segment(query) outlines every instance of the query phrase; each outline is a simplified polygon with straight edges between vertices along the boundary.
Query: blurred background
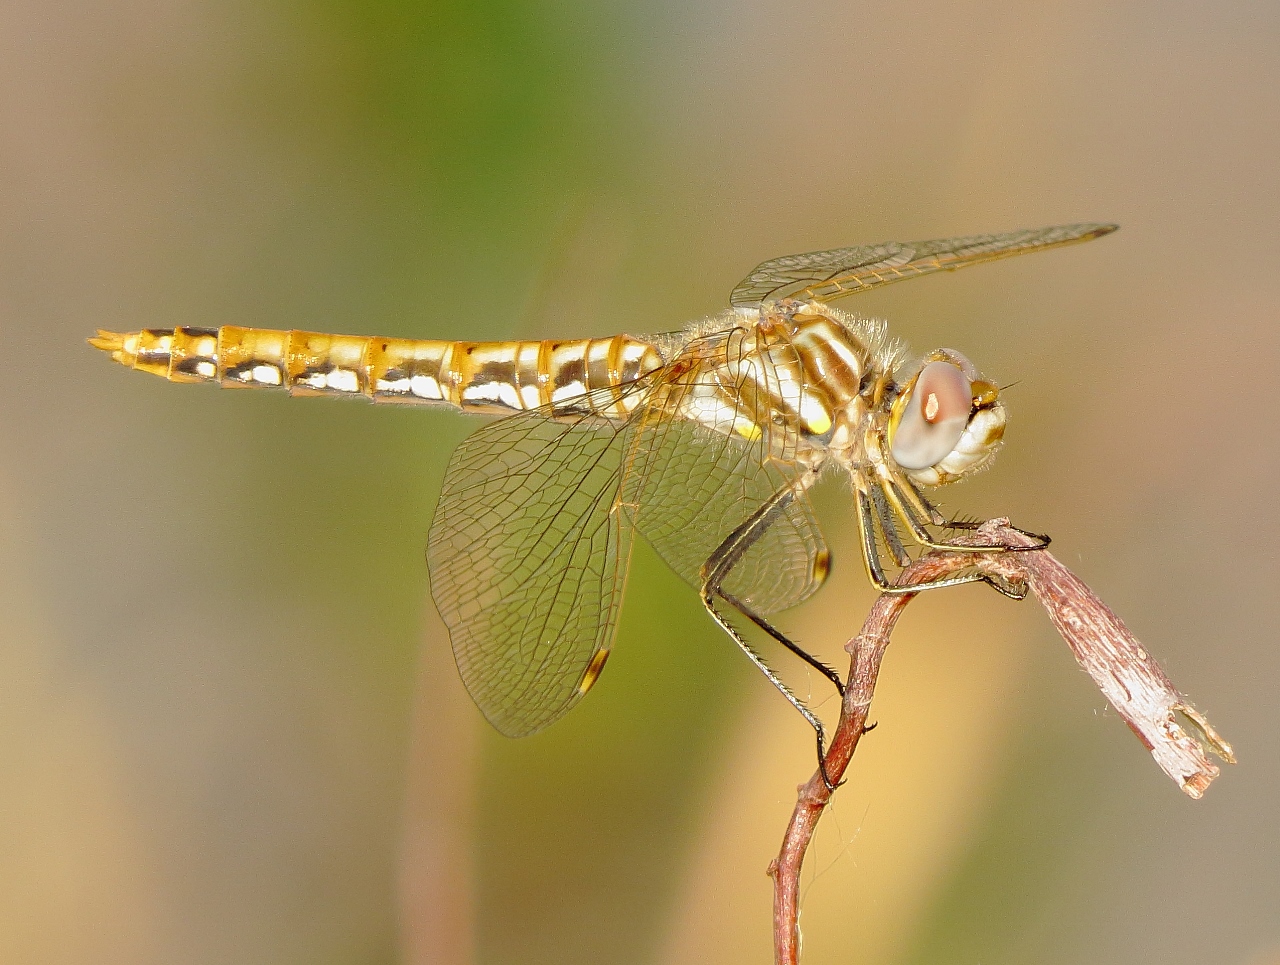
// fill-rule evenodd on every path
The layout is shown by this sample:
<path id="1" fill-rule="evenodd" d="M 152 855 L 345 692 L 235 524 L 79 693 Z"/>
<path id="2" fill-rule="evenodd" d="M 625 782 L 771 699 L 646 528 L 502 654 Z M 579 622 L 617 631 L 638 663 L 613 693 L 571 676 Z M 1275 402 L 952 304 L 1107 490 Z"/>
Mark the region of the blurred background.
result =
<path id="1" fill-rule="evenodd" d="M 908 609 L 885 663 L 869 736 L 808 857 L 802 919 L 807 963 L 1280 964 L 1280 801 L 1276 379 L 1280 376 L 1280 6 L 1270 2 L 866 3 L 308 0 L 8 0 L 0 10 L 0 961 L 19 963 L 768 963 L 771 859 L 812 758 L 811 733 L 701 612 L 695 593 L 639 547 L 614 658 L 591 698 L 553 729 L 516 743 L 492 733 L 462 690 L 428 592 L 422 547 L 449 451 L 477 422 L 457 415 L 178 386 L 122 370 L 83 343 L 95 328 L 244 325 L 443 338 L 555 337 L 669 330 L 725 305 L 729 288 L 762 258 L 816 248 L 1083 221 L 1119 221 L 1122 232 L 1095 243 L 880 290 L 842 304 L 887 319 L 917 349 L 956 346 L 1008 390 L 1009 443 L 993 471 L 944 495 L 947 510 L 1013 520 L 1055 536 L 1054 551 L 1105 597 L 1236 748 L 1240 759 L 1198 803 L 1177 791 L 1076 666 L 1038 607 L 973 587 L 927 595 Z M 872 600 L 852 536 L 848 495 L 832 483 L 818 497 L 837 565 L 830 586 L 780 622 L 836 664 Z M 836 713 L 821 684 L 788 666 L 789 680 Z"/>

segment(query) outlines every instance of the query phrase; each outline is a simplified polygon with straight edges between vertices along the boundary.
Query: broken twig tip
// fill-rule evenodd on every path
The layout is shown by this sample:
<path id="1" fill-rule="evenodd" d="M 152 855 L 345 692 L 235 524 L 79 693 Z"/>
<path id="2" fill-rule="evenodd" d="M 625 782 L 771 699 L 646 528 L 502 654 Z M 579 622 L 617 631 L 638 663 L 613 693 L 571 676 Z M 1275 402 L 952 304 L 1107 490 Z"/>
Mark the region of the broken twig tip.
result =
<path id="1" fill-rule="evenodd" d="M 1198 799 L 1220 771 L 1206 756 L 1206 746 L 1229 764 L 1235 760 L 1232 748 L 1197 710 L 1180 694 L 1151 655 L 1112 610 L 1092 590 L 1047 551 L 1000 554 L 975 561 L 980 569 L 996 571 L 1008 579 L 1026 581 L 1082 668 L 1151 753 L 1154 760 L 1188 795 Z M 1004 543 L 1028 545 L 1029 540 L 999 520 L 986 524 L 988 535 Z M 1181 712 L 1204 743 L 1181 728 L 1174 716 Z"/>
<path id="2" fill-rule="evenodd" d="M 1206 717 L 1198 711 L 1189 703 L 1183 701 L 1174 705 L 1173 710 L 1183 715 L 1195 728 L 1208 746 L 1210 750 L 1226 763 L 1231 764 L 1237 763 L 1233 748 L 1226 740 L 1221 737 Z"/>

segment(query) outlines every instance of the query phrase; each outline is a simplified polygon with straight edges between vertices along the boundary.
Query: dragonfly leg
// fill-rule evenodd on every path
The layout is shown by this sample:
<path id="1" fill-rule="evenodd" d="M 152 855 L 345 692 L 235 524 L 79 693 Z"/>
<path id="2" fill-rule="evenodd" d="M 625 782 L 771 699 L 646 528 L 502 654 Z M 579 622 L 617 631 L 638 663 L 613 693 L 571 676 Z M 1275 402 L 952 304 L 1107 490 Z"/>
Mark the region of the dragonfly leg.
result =
<path id="1" fill-rule="evenodd" d="M 945 517 L 909 477 L 903 476 L 898 481 L 906 486 L 925 509 L 932 524 L 945 529 L 971 531 L 977 530 L 983 525 L 983 521 L 952 518 Z M 1014 552 L 1046 548 L 1052 541 L 1050 536 L 1024 530 L 1018 527 L 1008 526 L 1012 530 L 1037 541 L 1041 545 L 1028 547 L 1006 547 L 1007 551 Z"/>
<path id="2" fill-rule="evenodd" d="M 1027 586 L 1010 582 L 1002 577 L 992 574 L 974 574 L 981 581 L 995 589 L 1003 595 L 1014 600 L 1023 600 L 1029 591 Z M 930 548 L 945 551 L 963 552 L 965 548 L 962 544 L 953 545 L 929 543 Z M 929 513 L 930 517 L 942 515 L 912 486 L 914 493 Z M 1001 549 L 1009 551 L 1021 550 L 1021 547 L 980 547 L 980 551 L 993 552 Z M 907 520 L 909 526 L 913 524 L 927 534 L 919 515 Z M 906 513 L 913 512 L 910 503 L 904 502 L 900 504 Z M 1038 549 L 1044 546 L 1033 546 L 1026 549 Z M 981 524 L 975 524 L 974 529 Z"/>
<path id="3" fill-rule="evenodd" d="M 753 623 L 776 641 L 830 680 L 842 697 L 844 693 L 844 683 L 837 672 L 793 642 L 768 622 L 753 611 L 745 604 L 719 587 L 716 594 L 732 606 Z"/>
<path id="4" fill-rule="evenodd" d="M 964 530 L 972 532 L 984 524 L 982 520 L 948 520 L 929 500 L 909 476 L 902 476 L 900 480 L 908 487 L 928 510 L 929 521 L 945 530 Z M 1054 540 L 1041 532 L 1033 532 L 1014 525 L 1008 528 L 1038 542 L 1039 546 L 1004 546 L 1008 553 L 1024 553 L 1028 550 L 1045 548 Z"/>
<path id="5" fill-rule="evenodd" d="M 1052 538 L 1046 534 L 1036 533 L 1019 528 L 1010 524 L 1007 528 L 1037 541 L 1037 545 L 1027 546 L 1009 546 L 1001 547 L 1005 552 L 1023 552 L 1047 548 L 1052 542 Z M 943 528 L 952 530 L 975 531 L 985 524 L 980 520 L 948 519 L 938 525 Z"/>
<path id="6" fill-rule="evenodd" d="M 893 556 L 898 566 L 905 567 L 911 563 L 911 559 L 906 550 L 898 534 L 897 528 L 885 496 L 879 487 L 873 486 L 868 490 L 874 504 L 875 518 L 879 526 L 878 528 L 885 544 Z"/>
<path id="7" fill-rule="evenodd" d="M 769 681 L 805 719 L 815 731 L 819 770 L 829 793 L 837 786 L 828 779 L 825 767 L 825 730 L 822 721 L 777 675 L 717 607 L 717 599 L 723 599 L 793 653 L 799 656 L 829 679 L 843 696 L 843 683 L 836 672 L 789 640 L 779 631 L 723 590 L 722 583 L 749 549 L 780 516 L 795 498 L 796 488 L 788 487 L 779 491 L 731 533 L 712 554 L 702 568 L 702 584 L 700 592 L 703 604 L 716 622 L 730 637 Z"/>
<path id="8" fill-rule="evenodd" d="M 730 622 L 718 610 L 715 604 L 716 593 L 703 589 L 703 603 L 716 622 L 734 641 L 758 669 L 804 718 L 814 730 L 816 738 L 819 768 L 828 791 L 833 791 L 837 785 L 830 782 L 825 769 L 825 729 L 822 722 L 805 703 L 796 696 Z"/>
<path id="9" fill-rule="evenodd" d="M 1037 545 L 1025 547 L 1012 547 L 1002 544 L 976 546 L 939 542 L 928 532 L 926 521 L 950 528 L 961 529 L 978 528 L 965 523 L 950 527 L 949 522 L 936 523 L 934 516 L 942 517 L 908 481 L 902 483 L 888 467 L 881 465 L 878 469 L 878 482 L 896 516 L 906 525 L 914 540 L 929 549 L 952 552 L 1015 552 L 1045 549 L 1050 541 L 1048 537 L 1017 530 L 1037 540 Z"/>
<path id="10" fill-rule="evenodd" d="M 863 554 L 871 581 L 880 592 L 894 595 L 919 592 L 925 590 L 981 582 L 987 583 L 1004 592 L 1001 588 L 983 574 L 974 572 L 908 585 L 898 586 L 889 581 L 881 564 L 876 538 L 875 506 L 871 496 L 860 486 L 856 491 L 859 527 L 863 545 Z"/>
<path id="11" fill-rule="evenodd" d="M 933 525 L 946 528 L 967 529 L 975 529 L 982 523 L 974 521 L 971 526 L 968 520 L 950 520 L 942 514 L 938 508 L 929 500 L 919 486 L 907 476 L 903 476 L 901 481 L 917 503 L 924 511 Z M 958 524 L 952 527 L 952 523 Z"/>
<path id="12" fill-rule="evenodd" d="M 833 683 L 839 693 L 843 696 L 843 683 L 837 672 L 801 648 L 742 602 L 724 590 L 723 583 L 733 568 L 795 498 L 795 488 L 787 487 L 776 494 L 730 534 L 712 554 L 702 568 L 704 586 L 736 609 L 776 641 L 817 670 Z"/>

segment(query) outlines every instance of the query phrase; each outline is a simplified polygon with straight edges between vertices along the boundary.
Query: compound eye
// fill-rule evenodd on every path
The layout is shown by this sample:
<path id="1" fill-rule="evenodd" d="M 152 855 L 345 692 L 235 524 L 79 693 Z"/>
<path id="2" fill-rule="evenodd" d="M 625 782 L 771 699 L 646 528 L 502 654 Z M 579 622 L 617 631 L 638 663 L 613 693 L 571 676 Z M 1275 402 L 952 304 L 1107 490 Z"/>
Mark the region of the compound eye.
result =
<path id="1" fill-rule="evenodd" d="M 972 407 L 971 383 L 959 367 L 947 361 L 935 361 L 924 367 L 903 401 L 902 413 L 891 439 L 891 454 L 900 467 L 907 470 L 919 470 L 932 467 L 950 454 L 958 443 L 968 422 Z"/>

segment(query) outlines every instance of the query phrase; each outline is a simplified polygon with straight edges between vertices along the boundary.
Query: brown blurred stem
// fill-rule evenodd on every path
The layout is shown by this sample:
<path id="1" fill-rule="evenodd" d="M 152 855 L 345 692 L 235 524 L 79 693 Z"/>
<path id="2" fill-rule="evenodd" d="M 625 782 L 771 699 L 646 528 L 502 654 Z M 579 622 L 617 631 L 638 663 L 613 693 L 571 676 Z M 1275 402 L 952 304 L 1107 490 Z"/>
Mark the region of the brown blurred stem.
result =
<path id="1" fill-rule="evenodd" d="M 1077 659 L 1162 768 L 1190 797 L 1199 798 L 1220 770 L 1207 759 L 1202 741 L 1225 761 L 1235 763 L 1231 747 L 1173 686 L 1160 668 L 1107 605 L 1046 550 L 992 554 L 930 553 L 908 566 L 897 579 L 900 586 L 919 584 L 971 567 L 1008 584 L 1027 586 L 1040 602 Z M 864 731 L 884 652 L 899 616 L 916 594 L 879 596 L 858 635 L 847 644 L 851 663 L 839 722 L 831 737 L 824 763 L 827 776 L 837 784 L 846 771 Z M 817 771 L 800 791 L 779 855 L 768 867 L 774 882 L 774 946 L 777 965 L 798 965 L 800 939 L 798 925 L 800 871 L 806 850 L 831 794 Z M 1034 540 L 997 518 L 956 542 L 999 543 L 1014 549 L 1034 545 Z M 1178 713 L 1191 723 L 1199 738 L 1187 733 L 1177 720 Z"/>

